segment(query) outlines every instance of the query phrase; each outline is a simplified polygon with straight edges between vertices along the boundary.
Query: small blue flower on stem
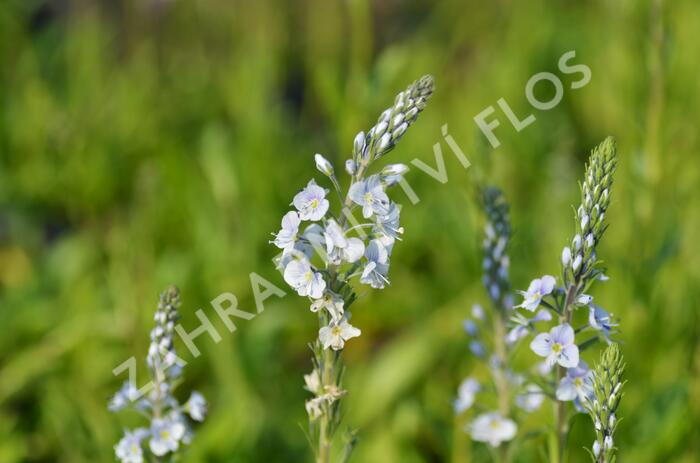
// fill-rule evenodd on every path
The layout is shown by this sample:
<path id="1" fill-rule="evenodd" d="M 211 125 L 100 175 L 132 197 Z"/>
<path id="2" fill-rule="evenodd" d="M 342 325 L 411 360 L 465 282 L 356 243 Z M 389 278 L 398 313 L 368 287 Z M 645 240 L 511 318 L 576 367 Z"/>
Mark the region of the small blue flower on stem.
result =
<path id="1" fill-rule="evenodd" d="M 300 296 L 308 296 L 314 299 L 321 298 L 326 287 L 326 283 L 321 274 L 313 269 L 310 263 L 305 259 L 291 260 L 287 265 L 284 272 L 284 279 L 291 287 L 295 289 Z"/>
<path id="2" fill-rule="evenodd" d="M 132 432 L 126 431 L 124 436 L 114 448 L 116 456 L 120 459 L 122 463 L 144 463 L 143 452 L 140 442 L 149 434 L 148 430 L 141 428 L 137 428 Z"/>
<path id="3" fill-rule="evenodd" d="M 468 377 L 460 385 L 458 389 L 458 396 L 453 403 L 455 413 L 461 413 L 471 407 L 474 402 L 476 393 L 480 391 L 481 388 L 479 384 L 475 379 Z"/>
<path id="4" fill-rule="evenodd" d="M 554 289 L 556 282 L 555 277 L 548 275 L 546 275 L 538 279 L 534 279 L 530 284 L 527 291 L 517 291 L 524 296 L 524 300 L 520 305 L 514 306 L 525 308 L 526 310 L 534 312 L 539 306 L 543 297 L 550 294 Z"/>
<path id="5" fill-rule="evenodd" d="M 326 194 L 326 190 L 316 184 L 315 180 L 311 179 L 305 188 L 294 197 L 292 203 L 299 212 L 299 216 L 301 220 L 318 221 L 327 213 L 329 206 L 329 201 L 325 198 Z"/>
<path id="6" fill-rule="evenodd" d="M 365 256 L 368 261 L 359 280 L 363 283 L 371 285 L 374 288 L 381 289 L 385 287 L 389 282 L 387 275 L 389 267 L 388 262 L 388 252 L 385 246 L 378 239 L 374 239 L 370 243 L 365 252 Z"/>
<path id="7" fill-rule="evenodd" d="M 362 207 L 363 218 L 370 218 L 373 214 L 382 215 L 386 215 L 389 211 L 389 199 L 382 186 L 379 175 L 373 175 L 365 180 L 353 184 L 350 188 L 348 194 L 352 201 Z"/>
<path id="8" fill-rule="evenodd" d="M 289 252 L 293 250 L 298 238 L 299 227 L 301 220 L 297 212 L 291 211 L 284 215 L 281 224 L 282 228 L 277 234 L 272 242 L 276 246 L 286 252 Z"/>
<path id="9" fill-rule="evenodd" d="M 601 332 L 609 345 L 611 342 L 610 335 L 614 333 L 614 327 L 618 326 L 618 323 L 613 323 L 612 315 L 599 306 L 592 304 L 589 308 L 589 325 L 594 329 Z"/>
<path id="10" fill-rule="evenodd" d="M 186 434 L 186 427 L 180 420 L 166 419 L 154 419 L 151 428 L 151 437 L 149 444 L 152 453 L 157 456 L 162 456 L 169 452 L 174 452 L 178 450 L 180 442 Z"/>
<path id="11" fill-rule="evenodd" d="M 577 366 L 579 362 L 579 351 L 575 341 L 573 328 L 568 324 L 564 323 L 551 329 L 549 333 L 539 333 L 530 344 L 530 348 L 538 355 L 546 358 L 547 363 L 551 365 L 557 363 L 561 366 L 568 368 L 572 368 Z"/>
<path id="12" fill-rule="evenodd" d="M 561 381 L 556 390 L 556 398 L 561 401 L 571 401 L 577 399 L 583 401 L 590 397 L 593 391 L 591 383 L 591 373 L 587 365 L 584 361 L 580 361 L 577 367 L 567 369 L 567 374 Z"/>

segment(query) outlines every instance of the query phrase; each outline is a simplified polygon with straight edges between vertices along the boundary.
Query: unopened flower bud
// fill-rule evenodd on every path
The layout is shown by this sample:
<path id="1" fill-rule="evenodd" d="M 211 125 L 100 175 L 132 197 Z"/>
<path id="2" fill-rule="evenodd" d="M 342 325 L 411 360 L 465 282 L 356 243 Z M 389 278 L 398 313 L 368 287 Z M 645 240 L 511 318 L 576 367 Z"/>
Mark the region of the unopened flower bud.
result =
<path id="1" fill-rule="evenodd" d="M 320 154 L 315 154 L 315 158 L 316 168 L 326 176 L 330 177 L 334 175 L 334 170 L 332 164 L 325 158 Z"/>
<path id="2" fill-rule="evenodd" d="M 356 136 L 354 140 L 354 152 L 356 157 L 359 157 L 363 150 L 364 150 L 365 144 L 365 136 L 364 132 L 360 131 Z"/>
<path id="3" fill-rule="evenodd" d="M 563 251 L 562 252 L 561 261 L 563 266 L 568 266 L 571 261 L 571 257 L 572 257 L 571 251 L 569 247 L 564 247 Z"/>
<path id="4" fill-rule="evenodd" d="M 572 267 L 574 271 L 577 271 L 580 267 L 582 263 L 582 257 L 579 253 L 579 255 L 577 255 L 573 262 Z"/>

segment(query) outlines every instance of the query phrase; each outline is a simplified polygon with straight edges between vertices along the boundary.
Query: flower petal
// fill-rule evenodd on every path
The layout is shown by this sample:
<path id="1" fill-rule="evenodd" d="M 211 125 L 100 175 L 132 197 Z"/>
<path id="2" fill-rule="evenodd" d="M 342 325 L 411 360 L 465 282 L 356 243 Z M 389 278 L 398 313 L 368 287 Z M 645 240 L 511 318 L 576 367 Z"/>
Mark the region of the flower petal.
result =
<path id="1" fill-rule="evenodd" d="M 568 368 L 572 368 L 578 365 L 579 361 L 579 352 L 578 348 L 574 343 L 565 347 L 562 351 L 558 360 L 558 363 L 562 366 Z"/>
<path id="2" fill-rule="evenodd" d="M 548 356 L 551 352 L 551 346 L 552 340 L 550 334 L 546 333 L 539 333 L 533 340 L 530 345 L 531 350 L 540 356 L 544 357 Z"/>

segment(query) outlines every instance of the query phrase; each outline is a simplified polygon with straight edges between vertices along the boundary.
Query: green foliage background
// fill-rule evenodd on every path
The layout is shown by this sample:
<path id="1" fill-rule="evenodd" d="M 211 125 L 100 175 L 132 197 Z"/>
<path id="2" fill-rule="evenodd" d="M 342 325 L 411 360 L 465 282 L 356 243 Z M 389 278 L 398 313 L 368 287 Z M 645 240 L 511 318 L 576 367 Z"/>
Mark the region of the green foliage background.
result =
<path id="1" fill-rule="evenodd" d="M 607 262 L 611 279 L 596 292 L 596 300 L 620 317 L 629 380 L 619 430 L 620 461 L 697 461 L 700 457 L 700 387 L 698 345 L 700 182 L 698 159 L 700 4 L 696 1 L 408 1 L 86 1 L 5 0 L 0 6 L 0 462 L 109 462 L 122 427 L 138 421 L 138 416 L 108 414 L 105 403 L 122 381 L 110 371 L 130 355 L 144 356 L 158 293 L 171 282 L 183 292 L 183 325 L 194 329 L 198 307 L 215 319 L 209 301 L 224 291 L 236 294 L 243 308 L 254 308 L 248 273 L 255 272 L 286 288 L 270 262 L 275 250 L 267 243 L 294 193 L 314 175 L 313 153 L 322 152 L 340 168 L 358 130 L 368 128 L 397 91 L 422 74 L 433 73 L 438 87 L 427 109 L 390 157 L 389 162 L 407 162 L 416 157 L 434 166 L 433 145 L 443 141 L 441 128 L 445 123 L 474 166 L 465 170 L 442 142 L 449 181 L 443 185 L 414 168 L 407 177 L 422 201 L 404 208 L 405 240 L 396 247 L 388 291 L 368 291 L 355 306 L 354 321 L 364 332 L 346 348 L 349 390 L 347 423 L 362 429 L 354 462 L 470 461 L 470 445 L 449 405 L 459 382 L 474 366 L 460 322 L 473 302 L 487 302 L 480 284 L 481 217 L 473 193 L 478 177 L 501 185 L 511 202 L 514 233 L 511 249 L 513 285 L 522 289 L 534 276 L 558 271 L 559 252 L 573 230 L 571 206 L 579 200 L 576 184 L 590 149 L 608 134 L 617 136 L 620 160 L 609 218 L 610 228 L 598 253 Z M 301 298 L 269 299 L 264 312 L 229 334 L 217 319 L 223 342 L 200 339 L 201 357 L 188 359 L 185 389 L 199 388 L 211 403 L 211 412 L 184 460 L 196 462 L 309 461 L 301 425 L 305 420 L 301 375 L 310 369 L 306 343 L 315 336 L 316 322 Z M 498 109 L 500 148 L 491 151 L 472 118 L 503 96 L 520 116 L 533 112 L 537 122 L 517 133 Z M 562 104 L 547 112 L 531 109 L 523 93 L 528 78 L 540 70 L 557 73 L 566 87 Z M 568 85 L 579 77 L 561 74 L 555 64 L 568 49 L 593 70 L 590 84 L 574 91 Z M 574 421 L 570 461 L 583 461 L 593 436 L 587 416 Z M 544 439 L 535 436 L 521 447 L 518 461 L 540 461 Z M 527 425 L 533 429 L 552 412 L 546 408 Z M 472 446 L 473 461 L 486 460 L 485 448 Z M 534 360 L 525 348 L 523 362 Z"/>

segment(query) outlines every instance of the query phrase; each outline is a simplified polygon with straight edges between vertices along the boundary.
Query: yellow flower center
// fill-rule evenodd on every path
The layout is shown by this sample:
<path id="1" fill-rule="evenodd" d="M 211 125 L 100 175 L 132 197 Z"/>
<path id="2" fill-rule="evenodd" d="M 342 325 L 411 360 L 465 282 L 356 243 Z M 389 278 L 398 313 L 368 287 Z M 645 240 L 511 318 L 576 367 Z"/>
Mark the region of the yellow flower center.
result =
<path id="1" fill-rule="evenodd" d="M 313 199 L 310 205 L 312 209 L 316 209 L 318 207 L 319 203 L 318 199 Z"/>
<path id="2" fill-rule="evenodd" d="M 372 202 L 373 198 L 373 196 L 371 192 L 367 192 L 366 194 L 365 192 L 364 199 L 366 203 L 368 203 Z"/>
<path id="3" fill-rule="evenodd" d="M 555 353 L 559 354 L 563 349 L 561 344 L 557 343 L 554 343 L 552 347 L 552 351 Z"/>
<path id="4" fill-rule="evenodd" d="M 575 386 L 580 388 L 583 384 L 583 382 L 581 378 L 576 378 L 574 381 Z"/>
<path id="5" fill-rule="evenodd" d="M 313 279 L 313 273 L 310 271 L 309 271 L 305 273 L 304 277 L 307 282 L 311 282 Z"/>
<path id="6" fill-rule="evenodd" d="M 170 433 L 166 430 L 162 430 L 161 432 L 160 430 L 160 435 L 161 439 L 165 440 L 169 439 L 170 435 Z"/>
<path id="7" fill-rule="evenodd" d="M 489 425 L 491 429 L 498 429 L 501 425 L 499 421 L 498 420 L 494 420 L 492 421 L 491 421 L 490 425 Z"/>
<path id="8" fill-rule="evenodd" d="M 341 326 L 334 326 L 332 329 L 332 334 L 335 336 L 340 336 L 340 335 L 342 331 L 343 330 L 339 327 Z"/>

